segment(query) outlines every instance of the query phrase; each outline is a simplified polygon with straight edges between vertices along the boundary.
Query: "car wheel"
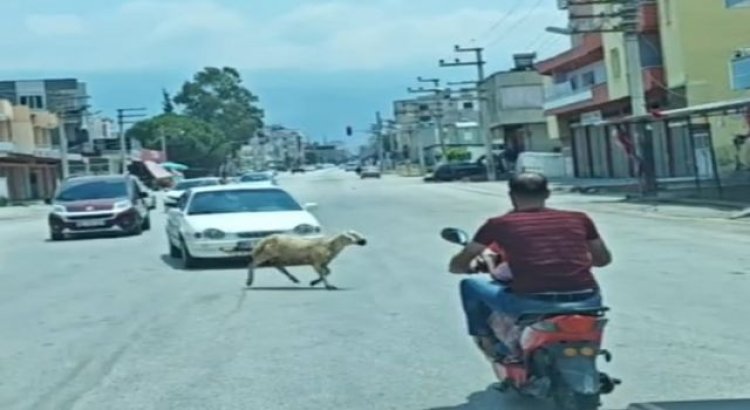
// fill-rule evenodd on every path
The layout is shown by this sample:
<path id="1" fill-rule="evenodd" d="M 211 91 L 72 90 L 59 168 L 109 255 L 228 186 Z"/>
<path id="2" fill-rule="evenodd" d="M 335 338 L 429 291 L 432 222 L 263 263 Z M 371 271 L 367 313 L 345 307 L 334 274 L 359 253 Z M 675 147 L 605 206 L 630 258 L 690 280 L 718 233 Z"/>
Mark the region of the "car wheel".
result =
<path id="1" fill-rule="evenodd" d="M 197 259 L 193 257 L 190 254 L 189 250 L 184 240 L 181 240 L 181 245 L 180 254 L 182 261 L 184 269 L 192 269 L 196 267 L 197 263 Z"/>
<path id="2" fill-rule="evenodd" d="M 50 235 L 50 240 L 53 241 L 61 241 L 65 239 L 64 235 L 61 233 L 51 232 Z"/>
<path id="3" fill-rule="evenodd" d="M 133 227 L 128 233 L 130 235 L 134 236 L 138 236 L 142 234 L 143 232 L 143 221 L 136 221 L 136 222 Z"/>
<path id="4" fill-rule="evenodd" d="M 150 216 L 147 216 L 144 220 L 142 225 L 142 229 L 143 231 L 147 231 L 151 229 L 151 225 Z"/>
<path id="5" fill-rule="evenodd" d="M 181 249 L 173 244 L 170 238 L 168 236 L 169 253 L 170 257 L 176 259 L 180 258 L 182 256 L 181 251 Z"/>

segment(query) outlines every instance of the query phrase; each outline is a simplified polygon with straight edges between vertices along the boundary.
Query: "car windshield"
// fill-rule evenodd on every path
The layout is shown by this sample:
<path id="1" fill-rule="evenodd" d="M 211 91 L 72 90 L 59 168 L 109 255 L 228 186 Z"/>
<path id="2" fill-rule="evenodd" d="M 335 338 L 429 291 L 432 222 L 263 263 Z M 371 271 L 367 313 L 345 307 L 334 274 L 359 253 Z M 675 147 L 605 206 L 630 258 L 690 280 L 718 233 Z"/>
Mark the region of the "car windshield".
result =
<path id="1" fill-rule="evenodd" d="M 188 215 L 258 212 L 272 212 L 299 211 L 303 209 L 289 194 L 281 190 L 274 190 L 236 190 L 201 192 L 194 194 L 189 206 Z"/>
<path id="2" fill-rule="evenodd" d="M 256 173 L 258 174 L 247 174 L 240 177 L 240 182 L 255 182 L 268 181 L 270 180 L 270 176 L 266 174 Z"/>
<path id="3" fill-rule="evenodd" d="M 198 187 L 218 185 L 220 181 L 217 179 L 197 179 L 193 180 L 186 180 L 182 181 L 175 186 L 175 190 L 186 190 Z"/>
<path id="4" fill-rule="evenodd" d="M 83 182 L 78 181 L 74 182 L 68 182 L 62 186 L 56 198 L 59 201 L 68 201 L 89 200 L 104 199 L 123 198 L 128 197 L 128 192 L 126 183 L 122 180 L 95 180 Z"/>

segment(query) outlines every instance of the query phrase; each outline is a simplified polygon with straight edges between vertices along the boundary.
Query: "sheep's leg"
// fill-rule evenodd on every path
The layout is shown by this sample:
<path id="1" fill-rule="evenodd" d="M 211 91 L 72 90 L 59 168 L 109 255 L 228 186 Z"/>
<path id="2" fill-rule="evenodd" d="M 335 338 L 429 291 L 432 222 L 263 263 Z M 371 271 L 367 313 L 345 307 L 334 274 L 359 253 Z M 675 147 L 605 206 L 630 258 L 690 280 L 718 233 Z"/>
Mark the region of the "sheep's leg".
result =
<path id="1" fill-rule="evenodd" d="M 293 283 L 298 284 L 301 282 L 284 267 L 282 266 L 276 266 L 276 269 L 289 278 Z"/>
<path id="2" fill-rule="evenodd" d="M 257 258 L 251 257 L 248 266 L 246 285 L 248 287 L 252 286 L 254 280 L 254 276 L 255 268 L 261 265 L 268 260 L 261 258 Z"/>
<path id="3" fill-rule="evenodd" d="M 317 279 L 310 282 L 310 286 L 315 286 L 322 282 L 325 286 L 325 288 L 329 290 L 334 290 L 338 288 L 328 283 L 326 276 L 327 276 L 331 273 L 329 268 L 326 266 L 314 266 L 314 268 L 320 277 Z"/>

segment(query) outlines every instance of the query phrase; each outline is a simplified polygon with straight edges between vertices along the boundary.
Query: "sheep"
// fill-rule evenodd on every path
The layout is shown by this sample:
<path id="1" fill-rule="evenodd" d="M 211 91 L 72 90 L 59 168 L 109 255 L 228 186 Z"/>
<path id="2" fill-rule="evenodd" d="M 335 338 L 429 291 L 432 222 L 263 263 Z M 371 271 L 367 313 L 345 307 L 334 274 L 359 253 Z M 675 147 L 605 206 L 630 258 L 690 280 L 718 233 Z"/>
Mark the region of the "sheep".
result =
<path id="1" fill-rule="evenodd" d="M 345 248 L 352 245 L 364 246 L 368 243 L 365 238 L 355 231 L 350 231 L 332 237 L 322 238 L 306 238 L 298 236 L 283 234 L 277 234 L 266 237 L 253 249 L 248 268 L 246 284 L 249 287 L 253 285 L 255 267 L 266 266 L 274 267 L 296 284 L 301 282 L 284 267 L 290 266 L 312 266 L 320 277 L 310 282 L 310 286 L 315 286 L 322 282 L 328 290 L 338 289 L 327 281 L 327 277 L 331 272 L 328 266 L 335 257 Z"/>

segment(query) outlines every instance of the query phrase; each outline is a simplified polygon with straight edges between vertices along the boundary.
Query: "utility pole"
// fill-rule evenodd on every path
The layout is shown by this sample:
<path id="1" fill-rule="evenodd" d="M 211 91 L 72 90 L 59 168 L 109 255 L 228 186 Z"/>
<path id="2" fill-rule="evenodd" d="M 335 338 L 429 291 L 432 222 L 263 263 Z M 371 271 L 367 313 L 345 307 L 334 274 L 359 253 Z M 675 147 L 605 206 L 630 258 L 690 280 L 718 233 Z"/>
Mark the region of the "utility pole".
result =
<path id="1" fill-rule="evenodd" d="M 66 132 L 65 127 L 66 116 L 64 110 L 58 114 L 58 129 L 60 141 L 61 160 L 61 164 L 62 178 L 65 179 L 69 177 L 70 173 L 70 165 L 68 161 L 68 141 Z"/>
<path id="2" fill-rule="evenodd" d="M 58 116 L 58 132 L 60 140 L 60 154 L 62 178 L 64 179 L 70 176 L 70 166 L 68 158 L 69 144 L 68 138 L 66 130 L 66 125 L 69 115 L 80 115 L 88 109 L 89 105 L 84 101 L 90 97 L 86 95 L 77 95 L 64 92 L 58 92 L 51 95 L 48 109 L 53 112 Z M 77 100 L 84 100 L 80 105 Z"/>
<path id="3" fill-rule="evenodd" d="M 161 145 L 161 149 L 164 162 L 168 161 L 167 148 L 166 135 L 164 130 L 163 127 L 159 127 Z"/>
<path id="4" fill-rule="evenodd" d="M 632 115 L 638 119 L 631 126 L 631 132 L 635 135 L 640 153 L 640 174 L 642 194 L 653 194 L 657 192 L 658 188 L 655 165 L 653 138 L 650 128 L 644 124 L 642 118 L 648 114 L 648 109 L 643 80 L 643 69 L 641 60 L 639 27 L 641 0 L 623 0 L 620 12 L 621 24 L 624 34 L 628 76 L 629 91 L 631 98 Z M 691 130 L 687 131 L 692 139 Z"/>
<path id="5" fill-rule="evenodd" d="M 124 128 L 125 124 L 129 124 L 133 122 L 129 119 L 137 118 L 141 118 L 146 116 L 145 112 L 147 108 L 122 108 L 117 110 L 118 125 L 120 152 L 121 168 L 122 174 L 127 174 L 127 162 L 128 158 L 127 151 L 127 147 Z"/>
<path id="6" fill-rule="evenodd" d="M 421 87 L 417 89 L 409 88 L 407 92 L 414 93 L 434 93 L 434 103 L 431 107 L 431 115 L 433 119 L 435 140 L 440 143 L 441 151 L 441 156 L 444 161 L 447 156 L 447 147 L 442 128 L 443 126 L 443 110 L 441 97 L 445 90 L 440 88 L 440 80 L 436 78 L 429 78 L 417 77 L 417 81 L 423 83 L 432 83 L 435 88 L 427 89 Z"/>
<path id="7" fill-rule="evenodd" d="M 496 166 L 491 135 L 485 129 L 485 120 L 482 107 L 481 85 L 485 79 L 484 66 L 486 62 L 483 58 L 483 53 L 484 49 L 481 47 L 471 47 L 467 48 L 456 45 L 453 50 L 457 53 L 474 53 L 476 59 L 469 61 L 463 61 L 457 58 L 452 62 L 447 62 L 441 59 L 439 62 L 439 67 L 451 67 L 474 66 L 477 68 L 477 97 L 478 119 L 478 130 L 480 138 L 484 141 L 486 154 L 487 176 L 489 181 L 493 181 L 497 179 Z"/>
<path id="8" fill-rule="evenodd" d="M 384 144 L 383 121 L 379 110 L 376 114 L 376 125 L 375 123 L 376 138 L 378 149 L 379 166 L 381 173 L 384 168 L 384 157 L 385 149 Z"/>

